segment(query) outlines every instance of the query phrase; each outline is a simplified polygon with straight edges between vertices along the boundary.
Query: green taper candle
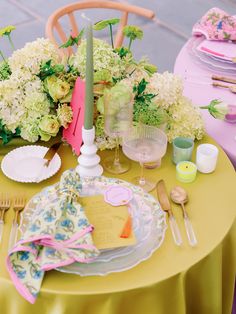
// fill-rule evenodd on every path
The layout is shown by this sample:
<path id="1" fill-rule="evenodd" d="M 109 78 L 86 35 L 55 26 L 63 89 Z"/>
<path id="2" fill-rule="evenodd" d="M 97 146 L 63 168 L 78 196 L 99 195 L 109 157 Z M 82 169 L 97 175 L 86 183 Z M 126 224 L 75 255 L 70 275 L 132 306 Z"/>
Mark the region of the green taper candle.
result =
<path id="1" fill-rule="evenodd" d="M 93 35 L 93 31 L 91 22 L 88 22 L 88 24 L 86 28 L 86 88 L 85 107 L 84 128 L 88 130 L 93 128 L 94 103 L 93 84 Z"/>

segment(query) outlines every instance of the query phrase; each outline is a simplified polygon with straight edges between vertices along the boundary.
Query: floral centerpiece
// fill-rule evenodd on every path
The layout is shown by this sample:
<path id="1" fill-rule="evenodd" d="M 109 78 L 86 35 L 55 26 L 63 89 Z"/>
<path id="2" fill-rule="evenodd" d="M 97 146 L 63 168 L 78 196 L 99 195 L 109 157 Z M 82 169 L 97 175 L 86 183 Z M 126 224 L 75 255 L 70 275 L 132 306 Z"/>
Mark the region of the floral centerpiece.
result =
<path id="1" fill-rule="evenodd" d="M 74 45 L 78 45 L 77 51 L 68 59 L 61 60 L 58 50 L 54 46 L 48 39 L 38 39 L 31 43 L 26 44 L 24 48 L 15 51 L 8 60 L 4 59 L 0 66 L 0 135 L 6 143 L 16 134 L 31 142 L 39 140 L 48 140 L 57 134 L 61 126 L 66 127 L 72 118 L 72 112 L 69 105 L 76 77 L 85 78 L 86 54 L 86 41 L 82 38 L 83 31 L 76 37 L 71 35 L 66 43 L 61 46 L 65 48 Z M 139 61 L 135 60 L 131 52 L 132 42 L 137 39 L 142 39 L 144 33 L 138 26 L 126 26 L 123 31 L 129 42 L 127 47 L 114 48 L 113 40 L 112 27 L 119 22 L 119 18 L 102 21 L 93 26 L 96 31 L 106 27 L 110 28 L 111 44 L 103 40 L 94 38 L 94 78 L 95 112 L 94 121 L 96 129 L 96 141 L 99 149 L 112 149 L 115 145 L 115 140 L 107 136 L 104 132 L 104 94 L 108 89 L 112 92 L 118 90 L 112 88 L 118 84 L 121 97 L 125 97 L 127 90 L 132 93 L 134 100 L 134 124 L 141 122 L 147 124 L 164 128 L 170 142 L 177 136 L 183 136 L 201 140 L 204 134 L 203 120 L 199 111 L 188 98 L 183 96 L 183 85 L 180 77 L 168 72 L 157 73 L 157 68 L 144 58 Z"/>
<path id="2" fill-rule="evenodd" d="M 16 135 L 20 135 L 24 139 L 30 142 L 35 142 L 39 139 L 46 141 L 57 134 L 61 126 L 66 127 L 68 123 L 72 121 L 72 111 L 69 105 L 68 105 L 76 77 L 66 69 L 65 65 L 61 63 L 60 56 L 54 45 L 47 39 L 37 39 L 36 41 L 26 44 L 24 48 L 14 51 L 12 55 L 8 60 L 4 59 L 0 66 L 0 134 L 5 144 Z M 7 34 L 2 32 L 2 35 Z"/>

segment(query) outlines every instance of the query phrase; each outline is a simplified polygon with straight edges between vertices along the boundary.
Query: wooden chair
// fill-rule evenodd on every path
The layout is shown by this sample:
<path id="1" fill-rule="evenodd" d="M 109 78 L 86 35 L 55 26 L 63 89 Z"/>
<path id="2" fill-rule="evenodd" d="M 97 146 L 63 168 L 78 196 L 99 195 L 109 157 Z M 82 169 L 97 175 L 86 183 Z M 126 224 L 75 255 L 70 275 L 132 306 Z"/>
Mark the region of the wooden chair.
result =
<path id="1" fill-rule="evenodd" d="M 109 9 L 121 11 L 122 15 L 120 21 L 117 33 L 115 38 L 115 42 L 114 46 L 119 47 L 122 45 L 124 37 L 122 32 L 125 25 L 127 25 L 128 17 L 129 13 L 137 14 L 138 15 L 149 19 L 153 19 L 155 15 L 153 11 L 140 7 L 127 4 L 110 1 L 98 0 L 86 0 L 64 6 L 55 11 L 48 19 L 46 26 L 46 36 L 57 46 L 59 46 L 59 42 L 58 44 L 56 38 L 54 35 L 54 31 L 57 32 L 62 43 L 67 42 L 67 37 L 59 21 L 59 19 L 67 15 L 69 19 L 71 29 L 74 35 L 77 36 L 79 32 L 75 17 L 73 13 L 78 10 L 90 9 L 94 8 L 105 9 Z M 73 52 L 72 47 L 68 47 L 66 52 L 69 56 Z"/>

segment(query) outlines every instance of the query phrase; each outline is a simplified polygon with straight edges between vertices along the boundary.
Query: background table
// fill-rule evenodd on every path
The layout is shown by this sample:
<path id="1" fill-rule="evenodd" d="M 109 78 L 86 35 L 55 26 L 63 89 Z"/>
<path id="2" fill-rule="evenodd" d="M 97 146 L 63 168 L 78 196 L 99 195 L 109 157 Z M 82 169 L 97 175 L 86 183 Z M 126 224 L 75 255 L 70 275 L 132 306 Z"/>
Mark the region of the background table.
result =
<path id="1" fill-rule="evenodd" d="M 174 244 L 169 227 L 167 231 L 163 244 L 148 260 L 127 271 L 111 274 L 101 277 L 84 277 L 52 271 L 46 274 L 39 296 L 35 304 L 31 305 L 20 296 L 9 278 L 5 265 L 8 240 L 13 213 L 12 208 L 7 214 L 3 238 L 3 242 L 0 246 L 0 314 L 75 314 L 124 314 L 128 313 L 137 314 L 145 313 L 152 314 L 165 314 L 170 313 L 181 314 L 185 313 L 198 314 L 231 314 L 235 270 L 236 266 L 235 245 L 235 226 L 234 222 L 236 198 L 235 190 L 236 180 L 234 169 L 224 152 L 220 149 L 219 160 L 216 173 L 206 175 L 198 173 L 196 181 L 190 184 L 179 184 L 175 177 L 175 166 L 170 162 L 171 151 L 170 146 L 160 169 L 146 170 L 147 174 L 157 181 L 161 178 L 165 179 L 168 190 L 175 185 L 178 184 L 186 188 L 189 193 L 190 199 L 187 209 L 191 218 L 199 243 L 197 247 L 191 248 L 188 244 L 180 208 L 173 205 L 173 210 L 179 224 L 184 242 L 183 247 L 178 247 Z M 59 173 L 52 178 L 40 184 L 25 184 L 13 182 L 0 173 L 1 192 L 10 192 L 13 196 L 25 192 L 29 198 L 41 189 L 58 181 L 63 171 L 76 165 L 76 159 L 72 154 L 69 147 L 64 146 L 60 153 L 62 160 L 62 167 Z M 119 177 L 128 180 L 140 171 L 137 163 L 132 163 L 132 170 Z M 1 148 L 1 160 L 5 153 L 14 147 L 10 145 L 7 149 Z M 214 143 L 210 138 L 206 137 L 204 141 Z M 102 152 L 101 157 L 111 152 Z"/>
<path id="2" fill-rule="evenodd" d="M 200 106 L 209 104 L 212 99 L 220 99 L 227 103 L 236 105 L 236 95 L 227 90 L 228 89 L 214 87 L 209 84 L 202 84 L 208 76 L 210 78 L 212 74 L 216 74 L 207 69 L 203 66 L 201 66 L 195 62 L 189 54 L 187 49 L 188 41 L 181 50 L 176 60 L 174 70 L 175 73 L 181 75 L 184 80 L 184 95 L 192 99 L 193 103 Z M 202 110 L 202 114 L 204 119 L 207 133 L 215 139 L 221 146 L 227 154 L 233 164 L 236 168 L 236 124 L 228 123 L 227 122 L 215 119 L 209 114 L 207 110 Z M 226 76 L 233 77 L 230 74 Z"/>

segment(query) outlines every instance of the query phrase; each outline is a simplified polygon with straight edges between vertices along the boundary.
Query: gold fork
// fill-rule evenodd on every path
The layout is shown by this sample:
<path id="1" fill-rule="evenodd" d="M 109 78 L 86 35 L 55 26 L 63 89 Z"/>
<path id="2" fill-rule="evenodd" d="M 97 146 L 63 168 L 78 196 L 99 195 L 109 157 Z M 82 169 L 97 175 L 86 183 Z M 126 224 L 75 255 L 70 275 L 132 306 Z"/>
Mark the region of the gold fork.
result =
<path id="1" fill-rule="evenodd" d="M 9 209 L 11 205 L 11 201 L 9 196 L 7 195 L 1 195 L 0 198 L 0 244 L 1 242 L 3 233 L 4 225 L 4 218 L 5 212 Z"/>
<path id="2" fill-rule="evenodd" d="M 25 197 L 21 196 L 22 197 L 15 197 L 13 201 L 14 217 L 12 224 L 10 235 L 9 242 L 8 250 L 10 251 L 13 247 L 15 244 L 17 240 L 17 233 L 19 224 L 18 222 L 18 218 L 20 213 L 24 208 L 26 204 L 26 200 Z"/>

